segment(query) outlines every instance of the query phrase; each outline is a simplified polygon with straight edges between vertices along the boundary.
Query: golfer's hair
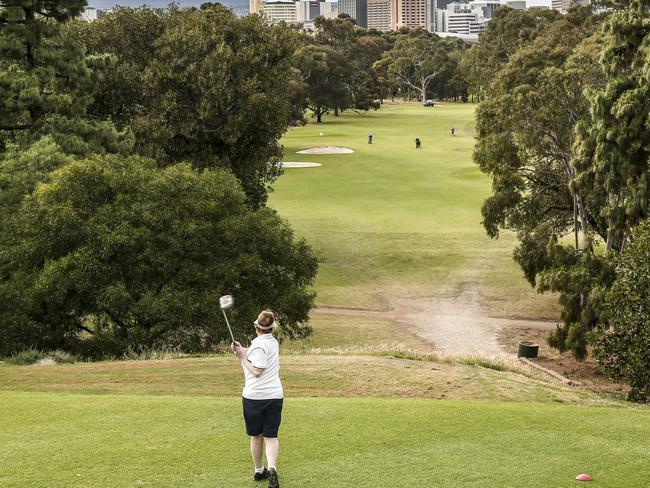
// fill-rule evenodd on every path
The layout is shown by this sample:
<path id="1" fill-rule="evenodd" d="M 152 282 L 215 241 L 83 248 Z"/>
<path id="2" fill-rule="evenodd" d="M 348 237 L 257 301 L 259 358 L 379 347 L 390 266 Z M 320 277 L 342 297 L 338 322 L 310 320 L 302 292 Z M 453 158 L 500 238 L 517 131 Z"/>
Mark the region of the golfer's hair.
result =
<path id="1" fill-rule="evenodd" d="M 262 326 L 263 327 L 268 327 L 272 325 L 275 320 L 273 312 L 269 310 L 263 310 L 258 316 L 257 320 L 258 324 Z"/>

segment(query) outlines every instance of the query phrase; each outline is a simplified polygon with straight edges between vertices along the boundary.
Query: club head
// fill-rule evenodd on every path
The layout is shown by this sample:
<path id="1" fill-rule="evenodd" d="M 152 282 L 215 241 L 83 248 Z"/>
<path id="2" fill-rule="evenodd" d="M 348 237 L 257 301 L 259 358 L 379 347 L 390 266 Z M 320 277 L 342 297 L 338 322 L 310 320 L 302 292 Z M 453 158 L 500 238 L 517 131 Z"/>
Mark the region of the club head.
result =
<path id="1" fill-rule="evenodd" d="M 234 304 L 234 300 L 232 296 L 233 295 L 223 295 L 225 296 L 221 296 L 219 300 L 221 309 L 226 309 L 231 308 Z"/>

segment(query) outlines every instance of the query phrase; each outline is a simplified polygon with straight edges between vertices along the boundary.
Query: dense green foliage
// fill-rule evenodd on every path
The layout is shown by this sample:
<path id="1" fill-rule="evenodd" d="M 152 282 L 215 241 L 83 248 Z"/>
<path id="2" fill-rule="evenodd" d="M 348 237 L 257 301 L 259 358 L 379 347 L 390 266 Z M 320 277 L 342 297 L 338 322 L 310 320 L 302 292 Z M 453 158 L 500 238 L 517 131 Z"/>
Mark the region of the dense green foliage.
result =
<path id="1" fill-rule="evenodd" d="M 615 259 L 616 280 L 605 296 L 605 306 L 609 321 L 601 323 L 598 331 L 594 335 L 594 355 L 607 372 L 616 380 L 626 380 L 631 386 L 630 399 L 634 401 L 650 402 L 650 311 L 650 223 L 646 222 L 635 228 L 631 242 L 622 254 Z"/>
<path id="2" fill-rule="evenodd" d="M 285 26 L 269 26 L 257 15 L 238 19 L 232 11 L 218 5 L 205 4 L 201 9 L 182 9 L 154 10 L 121 8 L 95 22 L 78 24 L 70 27 L 88 46 L 91 52 L 118 56 L 115 73 L 109 74 L 96 93 L 96 102 L 92 109 L 100 118 L 116 115 L 120 123 L 131 126 L 136 138 L 136 151 L 157 160 L 160 165 L 172 164 L 177 161 L 189 161 L 197 168 L 228 168 L 236 175 L 252 205 L 264 205 L 271 184 L 280 173 L 277 163 L 282 153 L 278 141 L 292 121 L 293 109 L 291 104 L 292 58 L 296 48 L 297 34 Z"/>
<path id="3" fill-rule="evenodd" d="M 586 191 L 590 203 L 598 208 L 597 218 L 606 224 L 606 233 L 604 237 L 605 257 L 615 265 L 617 278 L 611 289 L 595 303 L 603 308 L 599 332 L 594 337 L 596 356 L 614 378 L 628 380 L 632 387 L 630 398 L 637 401 L 650 401 L 650 368 L 648 312 L 649 308 L 649 284 L 647 279 L 650 260 L 648 252 L 648 224 L 636 225 L 648 218 L 650 209 L 650 20 L 647 15 L 650 4 L 647 0 L 630 0 L 621 11 L 613 13 L 604 28 L 609 37 L 602 56 L 602 64 L 607 77 L 607 85 L 594 95 L 591 106 L 592 120 L 577 127 L 578 139 L 575 161 L 578 174 L 575 184 L 575 191 Z"/>
<path id="4" fill-rule="evenodd" d="M 618 378 L 632 379 L 632 375 L 620 373 L 624 359 L 602 345 L 612 319 L 613 308 L 605 306 L 607 291 L 617 279 L 614 267 L 616 256 L 631 241 L 635 225 L 647 216 L 650 193 L 648 178 L 650 91 L 647 74 L 650 29 L 646 15 L 648 2 L 630 2 L 619 12 L 607 16 L 593 15 L 589 8 L 575 8 L 566 16 L 534 10 L 523 13 L 500 9 L 482 38 L 482 45 L 472 49 L 467 59 L 487 58 L 485 66 L 467 69 L 474 92 L 484 95 L 477 114 L 478 140 L 474 159 L 493 179 L 493 193 L 483 206 L 484 224 L 489 235 L 496 238 L 502 228 L 515 231 L 520 242 L 514 256 L 529 282 L 541 291 L 559 292 L 563 323 L 548 341 L 557 348 L 571 350 L 579 360 L 588 355 L 588 337 L 600 346 L 598 358 L 602 364 L 618 363 Z M 649 369 L 648 355 L 636 359 L 627 366 L 638 369 L 637 359 Z M 620 293 L 622 310 L 628 306 Z M 515 46 L 511 52 L 503 46 Z"/>
<path id="5" fill-rule="evenodd" d="M 603 37 L 593 33 L 597 20 L 584 9 L 578 9 L 565 17 L 533 10 L 528 14 L 526 42 L 505 59 L 501 54 L 501 44 L 515 35 L 508 31 L 517 28 L 510 17 L 519 18 L 523 13 L 513 11 L 494 19 L 496 31 L 503 34 L 499 42 L 489 40 L 478 49 L 492 54 L 493 65 L 485 68 L 496 73 L 485 92 L 477 114 L 478 140 L 474 156 L 481 169 L 493 178 L 493 194 L 483 205 L 484 224 L 490 237 L 498 237 L 501 228 L 515 231 L 520 242 L 515 252 L 515 258 L 529 282 L 543 291 L 559 291 L 565 328 L 558 331 L 553 343 L 562 349 L 569 348 L 581 359 L 586 355 L 585 331 L 592 327 L 596 318 L 584 304 L 588 299 L 589 290 L 609 277 L 606 268 L 596 273 L 574 272 L 573 267 L 579 264 L 595 271 L 604 265 L 590 251 L 592 240 L 605 234 L 605 229 L 594 211 L 585 204 L 585 194 L 570 190 L 576 171 L 571 163 L 575 124 L 590 118 L 588 92 L 604 85 L 604 75 L 598 63 Z M 568 248 L 563 238 L 572 235 Z"/>
<path id="6" fill-rule="evenodd" d="M 2 145 L 0 156 L 0 354 L 9 354 L 26 348 L 71 350 L 85 357 L 112 356 L 131 348 L 174 347 L 186 350 L 208 350 L 227 337 L 218 305 L 219 294 L 234 293 L 238 304 L 235 314 L 239 338 L 252 336 L 252 328 L 245 325 L 263 306 L 275 309 L 286 336 L 303 336 L 314 293 L 308 290 L 316 272 L 316 260 L 304 242 L 296 240 L 287 224 L 263 205 L 268 185 L 280 171 L 274 161 L 282 154 L 277 141 L 288 126 L 291 103 L 286 85 L 280 78 L 292 52 L 293 31 L 272 27 L 255 17 L 238 20 L 231 11 L 207 4 L 202 10 L 118 10 L 106 27 L 116 49 L 86 55 L 83 42 L 93 39 L 100 44 L 102 31 L 92 30 L 89 24 L 64 23 L 76 15 L 85 4 L 72 2 L 17 2 L 0 6 L 0 48 L 4 56 L 0 62 L 0 130 Z M 138 63 L 136 49 L 153 45 L 145 70 Z M 119 133 L 108 119 L 114 119 L 123 131 Z M 131 127 L 136 139 L 134 156 Z"/>
<path id="7" fill-rule="evenodd" d="M 3 323 L 15 325 L 5 328 L 4 334 L 23 335 L 19 341 L 11 337 L 2 344 L 24 343 L 40 349 L 81 349 L 81 355 L 115 354 L 127 348 L 172 346 L 185 350 L 208 350 L 225 335 L 217 298 L 228 291 L 238 299 L 234 315 L 239 337 L 251 336 L 252 329 L 244 325 L 263 307 L 274 307 L 287 335 L 300 335 L 300 323 L 306 321 L 313 295 L 303 292 L 315 273 L 316 263 L 305 244 L 294 242 L 291 230 L 270 209 L 251 210 L 233 177 L 222 171 L 195 171 L 188 165 L 173 165 L 159 171 L 154 162 L 137 157 L 111 157 L 75 161 L 49 174 L 49 179 L 24 200 L 2 241 L 3 258 L 0 262 Z M 92 337 L 80 342 L 79 330 Z M 87 353 L 84 348 L 94 348 L 98 350 Z"/>
<path id="8" fill-rule="evenodd" d="M 647 0 L 627 0 L 623 10 L 612 14 L 605 25 L 608 41 L 602 55 L 602 65 L 607 78 L 606 86 L 594 94 L 591 106 L 592 120 L 578 126 L 579 143 L 576 152 L 575 164 L 579 174 L 574 189 L 589 193 L 589 203 L 598 207 L 598 218 L 607 225 L 605 242 L 606 250 L 623 250 L 634 226 L 647 217 L 650 207 L 650 183 L 648 174 L 650 151 L 650 20 L 647 15 L 650 4 Z"/>
<path id="9" fill-rule="evenodd" d="M 77 15 L 85 5 L 84 0 L 68 0 L 57 2 L 17 0 L 11 1 L 0 1 L 0 153 L 10 141 L 26 146 L 45 135 L 51 135 L 66 152 L 73 154 L 86 154 L 94 152 L 127 152 L 131 144 L 129 133 L 118 133 L 110 122 L 89 120 L 85 115 L 91 100 L 88 93 L 92 87 L 95 73 L 110 66 L 113 60 L 109 57 L 87 57 L 81 44 L 72 39 L 61 27 L 61 23 Z"/>

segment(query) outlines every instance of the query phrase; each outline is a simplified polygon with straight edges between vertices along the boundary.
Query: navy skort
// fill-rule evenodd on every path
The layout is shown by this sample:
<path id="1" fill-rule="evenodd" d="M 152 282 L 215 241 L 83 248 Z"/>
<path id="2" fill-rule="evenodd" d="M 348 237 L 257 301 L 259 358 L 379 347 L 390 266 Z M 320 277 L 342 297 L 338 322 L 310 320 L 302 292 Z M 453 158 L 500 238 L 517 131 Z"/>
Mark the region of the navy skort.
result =
<path id="1" fill-rule="evenodd" d="M 267 438 L 277 438 L 281 420 L 281 416 L 283 404 L 283 399 L 253 400 L 242 397 L 243 405 L 243 410 L 247 435 L 252 436 L 257 436 L 261 434 Z"/>

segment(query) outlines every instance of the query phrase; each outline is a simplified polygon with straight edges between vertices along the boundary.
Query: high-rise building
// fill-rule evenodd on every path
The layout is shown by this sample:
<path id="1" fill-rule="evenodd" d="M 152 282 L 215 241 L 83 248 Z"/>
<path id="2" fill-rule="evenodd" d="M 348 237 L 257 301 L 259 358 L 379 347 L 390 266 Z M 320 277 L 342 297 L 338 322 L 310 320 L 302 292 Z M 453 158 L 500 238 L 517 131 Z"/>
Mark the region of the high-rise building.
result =
<path id="1" fill-rule="evenodd" d="M 338 14 L 347 14 L 356 21 L 359 26 L 366 28 L 368 24 L 367 21 L 367 11 L 368 9 L 367 0 L 339 0 L 338 5 Z"/>
<path id="2" fill-rule="evenodd" d="M 81 19 L 87 21 L 92 21 L 97 20 L 103 16 L 105 12 L 104 10 L 97 9 L 93 7 L 85 7 L 82 12 L 80 16 Z"/>
<path id="3" fill-rule="evenodd" d="M 486 7 L 487 3 L 493 4 L 493 2 L 478 2 L 474 9 L 470 4 L 453 2 L 447 5 L 447 32 L 466 35 L 473 34 L 477 34 L 485 29 L 487 20 L 485 16 L 485 8 L 489 14 L 492 10 L 491 7 Z"/>
<path id="4" fill-rule="evenodd" d="M 337 3 L 328 1 L 320 2 L 320 16 L 327 18 L 336 18 L 338 14 Z"/>
<path id="5" fill-rule="evenodd" d="M 262 8 L 263 8 L 261 0 L 249 0 L 249 13 L 252 14 L 259 14 L 262 12 Z"/>
<path id="6" fill-rule="evenodd" d="M 569 0 L 551 0 L 551 8 L 557 10 L 561 12 L 565 12 L 568 10 L 569 6 Z"/>
<path id="7" fill-rule="evenodd" d="M 409 27 L 413 28 L 418 27 L 425 29 L 427 28 L 427 0 L 392 0 L 391 7 L 391 29 L 397 30 L 403 27 Z"/>
<path id="8" fill-rule="evenodd" d="M 300 23 L 307 24 L 311 23 L 316 17 L 321 16 L 328 18 L 336 17 L 333 10 L 333 3 L 322 0 L 298 0 L 295 2 L 296 8 L 296 21 Z"/>
<path id="9" fill-rule="evenodd" d="M 391 27 L 391 4 L 390 0 L 368 0 L 367 7 L 367 15 L 368 27 L 382 31 L 388 31 Z"/>
<path id="10" fill-rule="evenodd" d="M 486 19 L 491 19 L 494 13 L 498 8 L 504 5 L 498 1 L 482 0 L 476 0 L 474 1 L 470 1 L 469 4 L 471 10 L 474 11 L 480 10 L 482 12 L 482 16 Z"/>
<path id="11" fill-rule="evenodd" d="M 551 0 L 551 8 L 559 11 L 565 13 L 574 5 L 581 5 L 585 6 L 590 4 L 590 0 Z"/>
<path id="12" fill-rule="evenodd" d="M 311 0 L 299 0 L 295 2 L 296 12 L 296 21 L 303 23 L 311 21 L 313 18 L 311 12 Z"/>
<path id="13" fill-rule="evenodd" d="M 505 6 L 512 9 L 521 10 L 526 10 L 527 8 L 526 0 L 508 0 L 505 2 Z"/>
<path id="14" fill-rule="evenodd" d="M 447 32 L 447 12 L 446 8 L 444 9 L 436 8 L 437 0 L 428 0 L 431 2 L 428 4 L 429 8 L 427 10 L 427 30 L 430 32 Z"/>
<path id="15" fill-rule="evenodd" d="M 297 21 L 296 14 L 296 3 L 292 0 L 269 0 L 262 6 L 262 13 L 270 22 L 277 22 L 284 21 L 288 23 L 294 23 Z"/>

